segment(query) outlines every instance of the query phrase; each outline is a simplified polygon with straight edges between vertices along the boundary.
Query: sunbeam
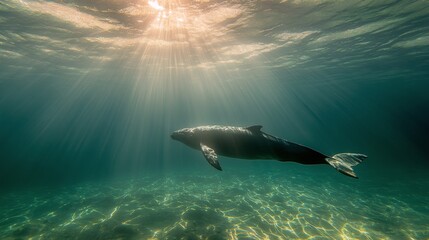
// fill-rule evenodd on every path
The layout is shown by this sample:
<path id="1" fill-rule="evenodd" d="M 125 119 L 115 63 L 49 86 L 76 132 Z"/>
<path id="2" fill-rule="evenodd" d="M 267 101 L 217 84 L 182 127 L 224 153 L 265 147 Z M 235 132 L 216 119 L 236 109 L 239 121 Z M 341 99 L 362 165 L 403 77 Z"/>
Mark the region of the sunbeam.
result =
<path id="1" fill-rule="evenodd" d="M 234 1 L 201 0 L 0 0 L 0 239 L 330 239 L 429 239 L 427 224 L 428 149 L 429 63 L 429 18 L 427 1 L 295 0 Z M 178 129 L 193 129 L 178 144 Z M 339 173 L 359 179 L 349 179 Z"/>

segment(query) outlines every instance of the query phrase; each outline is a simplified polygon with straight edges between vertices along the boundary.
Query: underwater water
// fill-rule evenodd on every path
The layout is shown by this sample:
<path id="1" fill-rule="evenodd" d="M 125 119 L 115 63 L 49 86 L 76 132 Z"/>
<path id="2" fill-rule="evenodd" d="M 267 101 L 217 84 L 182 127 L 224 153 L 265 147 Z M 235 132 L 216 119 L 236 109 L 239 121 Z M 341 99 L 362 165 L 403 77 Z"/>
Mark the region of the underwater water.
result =
<path id="1" fill-rule="evenodd" d="M 1 0 L 0 5 L 0 239 L 429 239 L 429 140 L 429 5 L 427 1 L 359 1 L 309 0 L 249 1 L 63 0 Z M 171 133 L 179 129 L 202 125 L 261 126 L 264 132 L 307 146 L 329 156 L 344 152 L 362 153 L 369 157 L 354 168 L 359 180 L 345 176 L 329 165 L 307 165 L 291 162 L 235 159 L 219 155 L 220 172 L 208 164 L 202 153 L 170 138 Z"/>
<path id="2" fill-rule="evenodd" d="M 173 175 L 164 178 L 154 177 L 147 177 L 100 184 L 88 183 L 54 189 L 47 189 L 8 194 L 1 199 L 1 238 L 20 238 L 32 237 L 47 239 L 218 239 L 410 239 L 426 239 L 429 233 L 427 226 L 427 203 L 429 198 L 420 196 L 427 188 L 428 182 L 411 182 L 414 186 L 412 191 L 406 183 L 394 182 L 381 186 L 365 181 L 359 184 L 338 183 L 335 178 L 317 179 L 307 174 L 295 174 L 285 178 L 284 173 L 294 173 L 285 171 L 225 177 L 189 174 L 185 175 Z"/>

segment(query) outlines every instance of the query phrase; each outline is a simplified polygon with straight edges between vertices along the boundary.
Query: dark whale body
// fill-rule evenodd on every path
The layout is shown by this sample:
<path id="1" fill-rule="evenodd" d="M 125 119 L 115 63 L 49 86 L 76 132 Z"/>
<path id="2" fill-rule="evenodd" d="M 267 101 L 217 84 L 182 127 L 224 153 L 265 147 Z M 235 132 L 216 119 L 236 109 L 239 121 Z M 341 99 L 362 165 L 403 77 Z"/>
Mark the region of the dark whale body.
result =
<path id="1" fill-rule="evenodd" d="M 261 131 L 262 126 L 257 125 L 244 128 L 240 127 L 212 125 L 214 126 L 203 126 L 192 128 L 185 128 L 174 132 L 171 136 L 174 139 L 182 142 L 192 148 L 202 151 L 208 162 L 218 170 L 222 170 L 216 156 L 221 155 L 234 158 L 249 159 L 273 159 L 281 161 L 291 161 L 303 164 L 329 164 L 345 175 L 357 178 L 351 167 L 360 163 L 366 156 L 362 154 L 346 153 L 337 154 L 331 157 L 325 155 L 312 149 L 271 135 Z"/>

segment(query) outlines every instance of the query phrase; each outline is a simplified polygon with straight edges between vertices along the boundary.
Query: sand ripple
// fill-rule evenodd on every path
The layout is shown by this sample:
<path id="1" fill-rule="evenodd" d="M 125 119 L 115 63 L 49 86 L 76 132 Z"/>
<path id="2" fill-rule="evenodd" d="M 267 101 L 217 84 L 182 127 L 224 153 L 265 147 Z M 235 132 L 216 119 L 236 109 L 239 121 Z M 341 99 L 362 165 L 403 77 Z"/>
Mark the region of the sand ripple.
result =
<path id="1" fill-rule="evenodd" d="M 429 194 L 412 191 L 405 185 L 392 190 L 392 186 L 362 185 L 358 187 L 346 183 L 305 178 L 305 182 L 298 177 L 290 178 L 260 175 L 256 176 L 222 178 L 214 176 L 185 176 L 136 179 L 105 184 L 83 184 L 67 188 L 10 193 L 3 195 L 0 199 L 0 239 L 22 239 L 31 237 L 37 239 L 291 239 L 295 238 L 304 239 L 425 239 L 429 238 L 428 215 Z M 418 183 L 423 190 L 427 183 Z"/>

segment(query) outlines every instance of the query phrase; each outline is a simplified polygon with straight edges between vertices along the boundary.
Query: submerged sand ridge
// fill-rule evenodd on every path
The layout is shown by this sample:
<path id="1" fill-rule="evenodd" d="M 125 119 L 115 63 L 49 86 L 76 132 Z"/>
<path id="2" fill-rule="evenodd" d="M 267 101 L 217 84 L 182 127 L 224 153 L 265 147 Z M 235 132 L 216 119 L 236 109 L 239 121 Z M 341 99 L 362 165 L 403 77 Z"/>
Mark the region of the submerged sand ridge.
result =
<path id="1" fill-rule="evenodd" d="M 345 182 L 325 181 L 321 183 L 317 178 L 281 177 L 265 175 L 237 176 L 226 178 L 215 176 L 187 176 L 151 177 L 106 183 L 87 183 L 65 188 L 31 191 L 16 193 L 7 193 L 0 198 L 0 238 L 7 239 L 33 238 L 38 239 L 292 239 L 296 238 L 303 239 L 424 239 L 429 237 L 427 223 L 429 195 L 416 191 L 410 192 L 405 184 L 394 189 L 390 186 L 362 185 L 357 188 Z M 421 183 L 414 188 L 424 188 L 425 183 Z"/>

